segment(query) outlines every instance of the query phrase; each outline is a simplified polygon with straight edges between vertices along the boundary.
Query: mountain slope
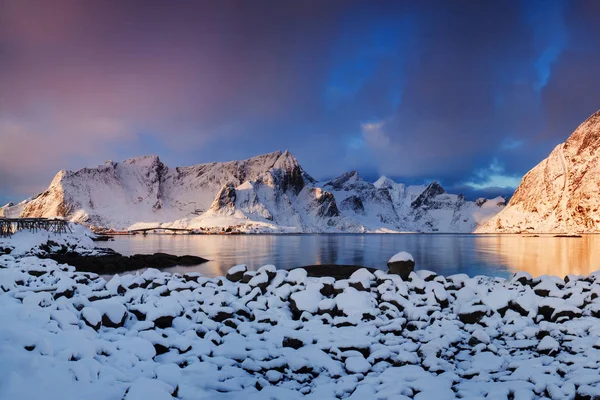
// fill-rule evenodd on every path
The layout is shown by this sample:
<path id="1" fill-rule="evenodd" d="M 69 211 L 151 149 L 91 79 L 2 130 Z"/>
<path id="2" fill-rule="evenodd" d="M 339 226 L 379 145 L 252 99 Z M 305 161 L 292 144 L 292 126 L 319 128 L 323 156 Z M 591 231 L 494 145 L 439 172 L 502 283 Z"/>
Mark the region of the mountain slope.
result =
<path id="1" fill-rule="evenodd" d="M 55 176 L 48 189 L 33 199 L 20 205 L 22 217 L 47 217 L 60 216 L 91 225 L 125 228 L 141 221 L 152 223 L 168 222 L 183 218 L 191 218 L 208 210 L 221 187 L 226 184 L 239 185 L 248 180 L 258 180 L 267 170 L 277 169 L 284 189 L 301 190 L 305 181 L 310 183 L 314 180 L 304 172 L 289 152 L 276 152 L 241 161 L 203 164 L 187 167 L 170 168 L 163 164 L 156 155 L 129 159 L 119 163 L 110 161 L 95 168 L 85 168 L 75 172 L 62 170 Z M 14 207 L 3 207 L 5 215 L 14 214 Z"/>
<path id="2" fill-rule="evenodd" d="M 0 208 L 0 216 L 47 217 L 60 216 L 95 227 L 126 229 L 165 227 L 197 229 L 213 232 L 225 229 L 244 232 L 400 232 L 414 231 L 431 232 L 471 232 L 477 224 L 503 207 L 503 198 L 490 201 L 468 202 L 460 195 L 447 194 L 441 186 L 435 182 L 427 186 L 404 186 L 382 176 L 375 184 L 364 181 L 355 170 L 323 184 L 318 183 L 305 172 L 293 155 L 286 151 L 267 154 L 240 161 L 203 164 L 186 167 L 169 168 L 156 156 L 139 157 L 119 163 L 109 162 L 95 168 L 85 168 L 76 172 L 60 171 L 53 180 L 48 189 L 33 199 Z"/>
<path id="3" fill-rule="evenodd" d="M 596 233 L 600 231 L 600 110 L 581 124 L 565 142 L 556 146 L 549 156 L 527 173 L 505 209 L 478 229 L 478 233 L 507 232 L 523 232 L 554 233 L 575 232 Z"/>

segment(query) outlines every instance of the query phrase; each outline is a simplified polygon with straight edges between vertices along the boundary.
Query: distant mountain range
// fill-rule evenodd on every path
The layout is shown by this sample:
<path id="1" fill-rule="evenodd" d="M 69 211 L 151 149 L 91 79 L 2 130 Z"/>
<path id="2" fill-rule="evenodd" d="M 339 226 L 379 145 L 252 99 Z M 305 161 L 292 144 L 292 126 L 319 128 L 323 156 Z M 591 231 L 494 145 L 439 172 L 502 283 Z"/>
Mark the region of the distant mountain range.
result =
<path id="1" fill-rule="evenodd" d="M 245 160 L 171 168 L 162 163 L 156 155 L 130 159 L 120 162 L 108 162 L 95 168 L 85 168 L 75 172 L 62 170 L 56 175 L 47 190 L 32 198 L 15 205 L 9 204 L 0 209 L 0 216 L 45 217 L 59 216 L 97 228 L 131 229 L 160 226 L 199 229 L 213 232 L 224 230 L 253 233 L 266 232 L 280 233 L 347 232 L 470 232 L 504 208 L 505 200 L 501 197 L 490 200 L 467 201 L 462 195 L 449 194 L 436 182 L 420 186 L 405 186 L 383 176 L 374 183 L 366 182 L 353 170 L 327 182 L 317 182 L 306 173 L 292 154 L 286 151 L 262 155 Z"/>
<path id="2" fill-rule="evenodd" d="M 600 233 L 600 110 L 581 124 L 565 142 L 555 147 L 548 157 L 526 174 L 507 206 L 504 210 L 477 229 L 478 233 L 495 233 L 499 232 L 514 233 L 518 232 L 547 233 Z"/>

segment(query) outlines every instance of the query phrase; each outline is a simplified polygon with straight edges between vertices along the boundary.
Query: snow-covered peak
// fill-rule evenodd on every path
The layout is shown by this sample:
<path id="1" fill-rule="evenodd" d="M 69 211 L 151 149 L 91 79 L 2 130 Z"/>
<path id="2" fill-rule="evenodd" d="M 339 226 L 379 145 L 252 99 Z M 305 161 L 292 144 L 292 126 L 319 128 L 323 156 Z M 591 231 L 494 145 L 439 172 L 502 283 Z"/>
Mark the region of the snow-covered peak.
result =
<path id="1" fill-rule="evenodd" d="M 159 163 L 161 163 L 161 161 L 157 155 L 149 155 L 147 156 L 143 156 L 126 159 L 121 163 L 129 165 L 134 165 L 150 167 Z"/>
<path id="2" fill-rule="evenodd" d="M 429 184 L 425 190 L 411 203 L 411 207 L 418 208 L 422 206 L 427 204 L 431 199 L 437 196 L 445 193 L 445 191 L 441 185 L 435 180 Z"/>
<path id="3" fill-rule="evenodd" d="M 565 150 L 571 153 L 585 157 L 586 156 L 592 156 L 600 147 L 600 110 L 589 117 L 575 130 L 565 143 Z"/>
<path id="4" fill-rule="evenodd" d="M 397 183 L 391 179 L 385 176 L 381 176 L 378 180 L 375 181 L 373 185 L 377 188 L 380 189 L 388 189 L 393 187 L 398 184 Z"/>
<path id="5" fill-rule="evenodd" d="M 73 174 L 74 174 L 74 171 L 70 171 L 68 170 L 62 169 L 56 174 L 51 182 L 51 185 L 59 182 L 64 178 Z"/>
<path id="6" fill-rule="evenodd" d="M 501 206 L 505 206 L 507 201 L 506 197 L 498 196 L 492 199 L 480 198 L 479 198 L 475 200 L 475 204 L 479 207 L 483 208 L 490 207 Z"/>
<path id="7" fill-rule="evenodd" d="M 345 188 L 349 188 L 358 182 L 364 182 L 359 175 L 357 171 L 351 171 L 343 174 L 338 177 L 331 180 L 325 186 L 330 186 L 335 189 L 338 190 Z"/>
<path id="8" fill-rule="evenodd" d="M 426 190 L 427 191 L 436 195 L 442 194 L 445 193 L 445 189 L 435 180 L 434 179 L 428 186 Z"/>
<path id="9" fill-rule="evenodd" d="M 299 166 L 297 159 L 293 156 L 294 155 L 287 150 L 283 152 L 280 151 L 272 153 L 273 155 L 277 157 L 275 163 L 273 164 L 273 168 L 279 168 L 283 169 L 294 168 Z"/>

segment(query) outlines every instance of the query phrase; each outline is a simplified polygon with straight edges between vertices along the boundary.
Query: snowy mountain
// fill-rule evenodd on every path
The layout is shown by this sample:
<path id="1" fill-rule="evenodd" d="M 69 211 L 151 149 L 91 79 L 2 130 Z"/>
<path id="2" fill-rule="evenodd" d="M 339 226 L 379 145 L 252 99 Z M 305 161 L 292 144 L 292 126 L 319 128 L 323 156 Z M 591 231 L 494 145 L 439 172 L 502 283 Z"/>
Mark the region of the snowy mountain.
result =
<path id="1" fill-rule="evenodd" d="M 203 164 L 187 167 L 168 168 L 157 156 L 134 158 L 118 163 L 110 161 L 95 168 L 85 168 L 75 172 L 61 170 L 55 177 L 47 190 L 35 197 L 14 205 L 10 204 L 0 208 L 0 216 L 47 217 L 61 216 L 94 227 L 129 229 L 156 227 L 188 228 L 214 232 L 223 230 L 245 232 L 404 232 L 412 231 L 433 232 L 472 232 L 478 224 L 488 219 L 504 207 L 504 199 L 467 201 L 460 195 L 448 194 L 436 181 L 427 186 L 406 186 L 383 177 L 373 184 L 364 180 L 354 170 L 328 182 L 317 182 L 306 173 L 292 154 L 286 151 L 267 154 L 240 161 Z"/>
<path id="2" fill-rule="evenodd" d="M 479 228 L 477 232 L 483 233 L 502 232 L 568 233 L 573 232 L 599 233 L 600 227 L 600 110 L 581 124 L 565 142 L 555 147 L 548 157 L 526 174 L 506 208 L 500 213 Z"/>
<path id="3" fill-rule="evenodd" d="M 382 177 L 373 185 L 379 189 L 388 191 L 401 222 L 407 231 L 438 232 L 471 232 L 480 224 L 486 221 L 503 209 L 506 203 L 504 198 L 498 197 L 489 200 L 482 198 L 472 201 L 468 201 L 460 194 L 447 194 L 440 184 L 435 181 L 428 185 L 408 186 L 396 183 L 387 177 Z"/>

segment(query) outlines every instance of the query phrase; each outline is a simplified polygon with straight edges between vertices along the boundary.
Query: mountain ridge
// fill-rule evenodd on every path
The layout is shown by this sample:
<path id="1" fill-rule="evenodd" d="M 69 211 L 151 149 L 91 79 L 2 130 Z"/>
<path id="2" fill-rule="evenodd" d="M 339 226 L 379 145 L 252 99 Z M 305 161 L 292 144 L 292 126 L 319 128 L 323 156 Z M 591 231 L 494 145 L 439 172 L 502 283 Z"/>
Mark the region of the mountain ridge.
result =
<path id="1" fill-rule="evenodd" d="M 435 181 L 429 185 L 405 186 L 383 176 L 374 183 L 364 181 L 356 171 L 351 171 L 325 182 L 317 182 L 301 166 L 296 158 L 288 151 L 278 151 L 241 160 L 208 163 L 172 168 L 164 164 L 157 155 L 130 158 L 121 162 L 109 161 L 95 168 L 85 168 L 75 171 L 60 170 L 46 190 L 34 198 L 0 208 L 0 216 L 47 217 L 59 216 L 97 228 L 134 229 L 148 227 L 177 227 L 215 232 L 223 230 L 253 233 L 265 232 L 284 233 L 355 232 L 470 232 L 481 222 L 501 209 L 503 200 L 472 202 L 466 201 L 462 195 L 449 194 Z"/>

